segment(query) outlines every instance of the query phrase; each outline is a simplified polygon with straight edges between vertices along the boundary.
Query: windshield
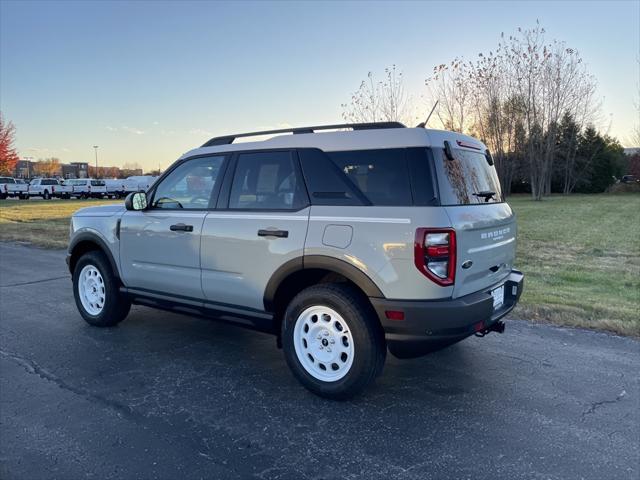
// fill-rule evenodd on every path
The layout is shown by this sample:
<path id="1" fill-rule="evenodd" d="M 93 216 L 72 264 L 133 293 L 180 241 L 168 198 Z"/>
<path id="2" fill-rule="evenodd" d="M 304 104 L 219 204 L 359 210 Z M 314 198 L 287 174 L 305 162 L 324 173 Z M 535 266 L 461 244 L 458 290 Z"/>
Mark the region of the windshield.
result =
<path id="1" fill-rule="evenodd" d="M 443 149 L 434 148 L 434 158 L 439 188 L 441 205 L 461 205 L 491 203 L 498 203 L 503 201 L 499 180 L 494 166 L 490 165 L 483 153 L 459 149 L 452 149 L 454 160 L 448 160 Z"/>

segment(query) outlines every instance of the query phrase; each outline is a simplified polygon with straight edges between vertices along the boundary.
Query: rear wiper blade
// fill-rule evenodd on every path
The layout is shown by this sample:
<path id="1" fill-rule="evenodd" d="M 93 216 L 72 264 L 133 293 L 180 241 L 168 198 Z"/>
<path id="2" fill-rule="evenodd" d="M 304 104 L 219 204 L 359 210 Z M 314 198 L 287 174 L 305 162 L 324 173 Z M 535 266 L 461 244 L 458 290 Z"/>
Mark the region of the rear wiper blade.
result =
<path id="1" fill-rule="evenodd" d="M 485 202 L 487 202 L 493 197 L 496 195 L 496 192 L 490 191 L 481 191 L 479 192 L 473 193 L 474 196 L 481 197 L 485 199 Z"/>

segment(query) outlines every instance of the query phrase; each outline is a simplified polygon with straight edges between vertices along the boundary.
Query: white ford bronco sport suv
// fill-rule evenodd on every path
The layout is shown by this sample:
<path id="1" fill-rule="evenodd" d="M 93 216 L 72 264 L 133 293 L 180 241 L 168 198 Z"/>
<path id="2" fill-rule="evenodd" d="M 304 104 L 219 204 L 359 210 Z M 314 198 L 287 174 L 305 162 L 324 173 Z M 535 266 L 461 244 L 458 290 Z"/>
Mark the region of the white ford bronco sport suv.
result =
<path id="1" fill-rule="evenodd" d="M 394 122 L 299 128 L 217 137 L 180 157 L 147 192 L 130 193 L 123 205 L 84 208 L 73 214 L 67 262 L 72 273 L 75 301 L 83 319 L 95 326 L 114 326 L 126 317 L 132 303 L 219 319 L 274 333 L 293 374 L 308 389 L 321 396 L 340 399 L 355 395 L 376 378 L 383 368 L 387 349 L 398 358 L 417 357 L 472 336 L 505 329 L 500 319 L 513 309 L 523 290 L 523 274 L 513 268 L 516 246 L 516 224 L 513 212 L 502 196 L 491 154 L 480 141 L 458 133 L 407 127 Z M 273 135 L 265 141 L 235 142 L 239 137 Z"/>

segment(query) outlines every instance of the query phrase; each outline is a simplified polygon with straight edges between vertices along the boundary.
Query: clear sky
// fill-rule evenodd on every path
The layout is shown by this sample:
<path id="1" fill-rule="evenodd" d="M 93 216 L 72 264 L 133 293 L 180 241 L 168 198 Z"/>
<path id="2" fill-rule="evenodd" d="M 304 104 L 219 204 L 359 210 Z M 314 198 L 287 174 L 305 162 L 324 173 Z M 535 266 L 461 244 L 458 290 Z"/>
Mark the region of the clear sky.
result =
<path id="1" fill-rule="evenodd" d="M 598 82 L 602 108 L 601 126 L 627 145 L 633 125 L 639 121 L 634 105 L 638 94 L 640 46 L 640 1 L 582 2 L 441 2 L 378 3 L 244 2 L 226 3 L 199 1 L 80 2 L 0 0 L 0 107 L 6 119 L 13 121 L 17 129 L 17 146 L 21 156 L 57 157 L 64 161 L 93 161 L 93 145 L 99 145 L 99 164 L 120 166 L 135 161 L 147 169 L 167 166 L 181 154 L 215 135 L 287 125 L 323 124 L 341 122 L 341 107 L 370 71 L 382 73 L 385 67 L 395 63 L 404 73 L 407 90 L 418 97 L 424 94 L 424 81 L 433 66 L 459 56 L 475 58 L 479 52 L 494 48 L 501 32 L 512 33 L 519 27 L 533 27 L 538 18 L 550 38 L 562 40 L 579 50 Z"/>

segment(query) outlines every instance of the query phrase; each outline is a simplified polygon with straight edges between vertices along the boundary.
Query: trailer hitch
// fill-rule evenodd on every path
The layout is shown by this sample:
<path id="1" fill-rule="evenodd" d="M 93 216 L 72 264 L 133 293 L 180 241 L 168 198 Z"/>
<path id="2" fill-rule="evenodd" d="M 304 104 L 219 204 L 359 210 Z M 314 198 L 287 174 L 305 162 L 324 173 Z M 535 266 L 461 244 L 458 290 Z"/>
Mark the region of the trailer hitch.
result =
<path id="1" fill-rule="evenodd" d="M 501 321 L 497 321 L 487 327 L 477 332 L 475 332 L 475 336 L 479 337 L 483 337 L 491 332 L 496 332 L 501 334 L 504 333 L 505 329 L 505 323 Z"/>

